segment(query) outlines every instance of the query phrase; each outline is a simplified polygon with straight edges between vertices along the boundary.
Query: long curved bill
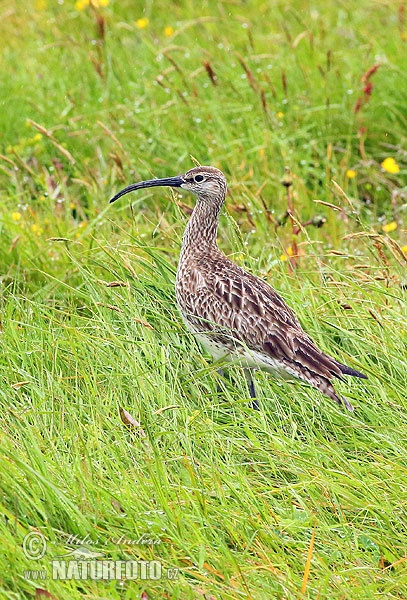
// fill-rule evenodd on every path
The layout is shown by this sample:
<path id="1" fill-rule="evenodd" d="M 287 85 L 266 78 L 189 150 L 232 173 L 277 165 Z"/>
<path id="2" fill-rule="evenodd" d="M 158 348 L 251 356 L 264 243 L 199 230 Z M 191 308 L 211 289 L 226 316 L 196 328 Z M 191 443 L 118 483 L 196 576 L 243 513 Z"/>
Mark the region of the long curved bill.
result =
<path id="1" fill-rule="evenodd" d="M 132 184 L 123 189 L 110 199 L 110 203 L 114 202 L 118 199 L 126 194 L 136 190 L 146 188 L 158 186 L 181 187 L 182 184 L 185 183 L 184 179 L 180 176 L 144 181 Z"/>

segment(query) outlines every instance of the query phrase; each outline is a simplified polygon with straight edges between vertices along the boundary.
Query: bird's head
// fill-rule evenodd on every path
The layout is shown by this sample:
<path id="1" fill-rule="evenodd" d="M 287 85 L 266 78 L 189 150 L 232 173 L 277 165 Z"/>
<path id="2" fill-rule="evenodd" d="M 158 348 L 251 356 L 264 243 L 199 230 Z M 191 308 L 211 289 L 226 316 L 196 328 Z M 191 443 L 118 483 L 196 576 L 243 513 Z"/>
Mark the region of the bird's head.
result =
<path id="1" fill-rule="evenodd" d="M 183 177 L 184 182 L 180 187 L 193 193 L 200 197 L 217 197 L 226 195 L 227 185 L 226 180 L 224 175 L 221 171 L 214 167 L 206 166 L 199 166 L 188 171 Z"/>
<path id="2" fill-rule="evenodd" d="M 149 180 L 131 184 L 116 194 L 110 201 L 112 203 L 122 196 L 132 191 L 140 189 L 158 186 L 166 186 L 184 189 L 197 195 L 199 199 L 210 201 L 211 199 L 223 202 L 227 189 L 227 185 L 225 177 L 221 171 L 214 167 L 208 166 L 200 166 L 189 170 L 184 175 L 160 179 Z"/>

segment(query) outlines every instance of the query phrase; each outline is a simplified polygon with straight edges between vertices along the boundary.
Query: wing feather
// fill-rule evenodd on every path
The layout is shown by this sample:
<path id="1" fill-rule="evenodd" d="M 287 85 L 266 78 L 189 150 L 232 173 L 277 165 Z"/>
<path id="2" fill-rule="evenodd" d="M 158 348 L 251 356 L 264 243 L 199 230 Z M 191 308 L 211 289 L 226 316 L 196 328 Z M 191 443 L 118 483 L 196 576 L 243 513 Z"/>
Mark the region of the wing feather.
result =
<path id="1" fill-rule="evenodd" d="M 238 340 L 252 351 L 263 352 L 297 370 L 304 368 L 311 373 L 325 378 L 340 377 L 342 373 L 335 360 L 318 349 L 302 328 L 294 313 L 279 294 L 266 282 L 248 273 L 221 255 L 207 255 L 188 267 L 183 273 L 177 284 L 182 288 L 178 301 L 185 316 L 196 331 L 213 335 L 220 342 L 230 339 Z"/>

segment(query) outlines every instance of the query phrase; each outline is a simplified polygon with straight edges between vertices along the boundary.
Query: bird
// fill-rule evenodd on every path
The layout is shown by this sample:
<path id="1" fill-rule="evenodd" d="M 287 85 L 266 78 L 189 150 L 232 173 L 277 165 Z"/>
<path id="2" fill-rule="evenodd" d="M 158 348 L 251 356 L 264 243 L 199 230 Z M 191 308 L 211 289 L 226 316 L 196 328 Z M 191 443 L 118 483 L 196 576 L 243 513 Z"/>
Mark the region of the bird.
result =
<path id="1" fill-rule="evenodd" d="M 220 212 L 227 195 L 227 182 L 223 172 L 212 166 L 196 166 L 182 175 L 133 183 L 123 189 L 110 199 L 111 203 L 130 192 L 155 186 L 177 188 L 196 194 L 197 201 L 184 231 L 175 284 L 176 300 L 185 325 L 214 359 L 241 365 L 246 375 L 253 408 L 260 409 L 252 373 L 258 368 L 285 380 L 299 380 L 315 388 L 339 405 L 353 413 L 354 408 L 348 399 L 336 392 L 333 381 L 344 379 L 345 375 L 366 379 L 366 375 L 340 362 L 320 349 L 302 327 L 294 312 L 280 295 L 264 280 L 248 272 L 229 259 L 217 246 L 217 232 Z"/>

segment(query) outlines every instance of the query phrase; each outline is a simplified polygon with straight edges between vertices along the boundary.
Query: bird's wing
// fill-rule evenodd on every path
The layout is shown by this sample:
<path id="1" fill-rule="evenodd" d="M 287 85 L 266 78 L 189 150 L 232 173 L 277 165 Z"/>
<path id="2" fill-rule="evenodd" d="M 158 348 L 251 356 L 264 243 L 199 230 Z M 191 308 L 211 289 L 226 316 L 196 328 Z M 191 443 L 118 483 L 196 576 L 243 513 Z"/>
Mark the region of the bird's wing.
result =
<path id="1" fill-rule="evenodd" d="M 341 372 L 335 360 L 318 349 L 309 336 L 305 333 L 293 312 L 275 290 L 264 281 L 248 273 L 222 256 L 218 261 L 211 257 L 197 263 L 188 270 L 188 284 L 183 294 L 183 308 L 188 320 L 196 331 L 209 334 L 215 337 L 221 342 L 230 339 L 237 340 L 249 349 L 258 352 L 262 352 L 292 367 L 306 369 L 315 374 L 330 379 L 334 376 L 340 376 Z"/>

